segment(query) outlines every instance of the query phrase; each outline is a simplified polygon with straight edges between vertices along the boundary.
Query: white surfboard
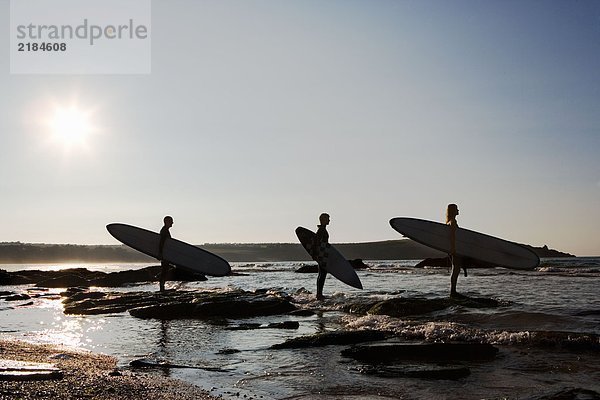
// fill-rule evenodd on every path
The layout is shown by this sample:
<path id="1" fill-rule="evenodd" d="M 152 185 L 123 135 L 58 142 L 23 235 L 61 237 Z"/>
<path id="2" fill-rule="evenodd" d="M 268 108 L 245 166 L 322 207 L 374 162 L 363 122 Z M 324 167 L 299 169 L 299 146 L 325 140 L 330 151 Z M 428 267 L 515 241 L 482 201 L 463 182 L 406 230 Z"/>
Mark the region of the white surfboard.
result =
<path id="1" fill-rule="evenodd" d="M 509 268 L 527 270 L 536 268 L 540 261 L 536 253 L 522 245 L 459 227 L 456 232 L 456 253 L 461 256 L 467 257 L 497 266 Z M 420 219 L 399 217 L 390 220 L 390 226 L 401 234 L 419 243 L 444 252 L 449 253 L 451 248 L 450 237 L 450 227 L 444 224 Z"/>
<path id="2" fill-rule="evenodd" d="M 192 271 L 214 276 L 225 276 L 231 273 L 231 268 L 228 262 L 222 258 L 214 254 L 184 242 L 168 237 L 164 244 L 163 251 L 163 259 L 172 264 Z M 107 225 L 107 229 L 111 235 L 124 244 L 132 248 L 157 259 L 159 247 L 160 237 L 158 233 L 130 225 L 117 223 Z"/>
<path id="3" fill-rule="evenodd" d="M 331 246 L 328 252 L 328 257 L 326 263 L 326 271 L 341 281 L 348 285 L 359 289 L 363 289 L 362 284 L 352 265 L 349 262 L 335 247 Z M 298 238 L 305 249 L 312 257 L 312 246 L 313 240 L 316 235 L 314 232 L 302 227 L 298 227 L 295 231 Z M 314 260 L 318 262 L 320 260 Z"/>

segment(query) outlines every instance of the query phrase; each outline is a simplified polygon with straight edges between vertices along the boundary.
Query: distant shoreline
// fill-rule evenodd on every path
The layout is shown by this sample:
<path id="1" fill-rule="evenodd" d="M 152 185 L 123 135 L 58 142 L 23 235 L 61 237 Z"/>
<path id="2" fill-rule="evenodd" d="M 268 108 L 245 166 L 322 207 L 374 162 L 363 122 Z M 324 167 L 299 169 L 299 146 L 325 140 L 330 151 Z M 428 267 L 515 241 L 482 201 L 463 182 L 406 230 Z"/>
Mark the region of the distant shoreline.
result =
<path id="1" fill-rule="evenodd" d="M 154 258 L 147 256 L 124 245 L 84 245 L 62 244 L 40 244 L 12 242 L 8 243 L 0 243 L 0 264 L 26 264 L 64 262 L 157 262 Z M 290 261 L 312 261 L 300 244 L 292 243 L 258 243 L 256 244 L 206 244 L 198 246 L 222 257 L 231 262 L 267 262 Z M 346 258 L 351 259 L 376 260 L 418 260 L 428 258 L 445 257 L 444 253 L 425 246 L 408 239 L 360 243 L 344 243 L 335 245 Z M 573 255 L 544 247 L 527 246 L 537 253 L 540 258 L 576 257 Z"/>

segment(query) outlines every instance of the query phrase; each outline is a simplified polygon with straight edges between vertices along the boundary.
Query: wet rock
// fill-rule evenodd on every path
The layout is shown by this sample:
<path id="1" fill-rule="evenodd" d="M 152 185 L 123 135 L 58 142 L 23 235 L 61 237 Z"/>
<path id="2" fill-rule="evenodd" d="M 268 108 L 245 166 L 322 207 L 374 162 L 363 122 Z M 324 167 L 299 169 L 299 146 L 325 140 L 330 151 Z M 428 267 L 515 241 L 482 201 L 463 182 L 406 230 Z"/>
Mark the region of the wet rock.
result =
<path id="1" fill-rule="evenodd" d="M 383 340 L 387 338 L 387 333 L 379 331 L 367 330 L 360 331 L 340 331 L 328 332 L 294 338 L 288 340 L 282 343 L 271 346 L 272 349 L 308 348 L 309 347 L 320 347 L 330 345 L 346 345 L 365 342 L 378 341 Z"/>
<path id="2" fill-rule="evenodd" d="M 573 315 L 577 316 L 593 316 L 600 315 L 600 309 L 597 309 L 593 310 L 586 310 L 578 312 Z"/>
<path id="3" fill-rule="evenodd" d="M 152 318 L 164 320 L 180 319 L 185 318 L 191 318 L 195 312 L 196 306 L 190 302 L 191 303 L 179 303 L 163 304 L 143 306 L 129 309 L 129 313 L 134 317 L 146 319 Z"/>
<path id="4" fill-rule="evenodd" d="M 284 314 L 295 309 L 295 306 L 287 300 L 275 297 L 262 295 L 251 295 L 245 294 L 244 296 L 231 298 L 220 298 L 216 299 L 196 298 L 190 303 L 183 303 L 167 304 L 130 309 L 130 314 L 135 317 L 142 318 L 174 319 L 183 318 L 209 318 L 213 317 L 236 318 L 243 318 L 272 315 Z"/>
<path id="5" fill-rule="evenodd" d="M 502 304 L 497 300 L 488 298 L 476 298 L 463 296 L 459 298 L 435 298 L 431 299 L 425 298 L 395 298 L 379 301 L 356 303 L 349 304 L 344 307 L 344 311 L 355 314 L 385 315 L 399 318 L 408 316 L 421 315 L 443 310 L 447 308 L 459 305 L 464 307 L 473 308 L 489 308 L 498 307 Z"/>
<path id="6" fill-rule="evenodd" d="M 283 322 L 275 323 L 271 323 L 265 326 L 259 323 L 250 323 L 242 324 L 225 328 L 225 330 L 232 330 L 230 331 L 239 330 L 245 330 L 268 329 L 299 329 L 299 322 L 295 321 L 285 321 Z"/>
<path id="7" fill-rule="evenodd" d="M 60 276 L 40 281 L 35 285 L 39 287 L 50 288 L 59 288 L 75 286 L 80 286 L 84 287 L 89 286 L 89 282 L 86 278 L 81 276 L 77 274 L 66 274 Z"/>
<path id="8" fill-rule="evenodd" d="M 67 297 L 69 302 L 74 302 L 89 299 L 96 299 L 103 298 L 107 296 L 107 294 L 103 292 L 77 292 Z"/>
<path id="9" fill-rule="evenodd" d="M 296 309 L 289 299 L 269 293 L 251 292 L 239 290 L 223 293 L 192 291 L 177 291 L 173 290 L 164 292 L 130 292 L 124 293 L 106 292 L 85 292 L 65 293 L 64 304 L 64 313 L 81 315 L 115 313 L 129 311 L 132 316 L 143 318 L 155 318 L 165 320 L 183 318 L 209 318 L 213 319 L 234 318 L 242 318 L 271 315 L 285 314 Z"/>
<path id="10" fill-rule="evenodd" d="M 432 344 L 395 344 L 364 346 L 355 346 L 349 349 L 342 351 L 342 355 L 359 361 L 378 364 L 380 363 L 384 364 L 402 360 L 407 360 L 433 363 L 457 361 L 476 361 L 493 360 L 498 352 L 497 348 L 489 344 L 451 343 L 434 343 Z"/>
<path id="11" fill-rule="evenodd" d="M 28 300 L 32 298 L 29 295 L 25 294 L 15 294 L 7 296 L 3 299 L 6 301 L 13 301 Z"/>
<path id="12" fill-rule="evenodd" d="M 94 286 L 101 287 L 116 287 L 144 282 L 157 281 L 161 270 L 161 266 L 151 266 L 145 268 L 134 270 L 106 273 L 98 271 L 91 271 L 84 268 L 73 268 L 54 271 L 27 270 L 12 272 L 6 272 L 0 275 L 0 285 L 9 285 L 34 284 L 39 287 L 49 287 L 53 288 L 62 287 L 71 287 L 75 286 L 86 287 Z M 180 268 L 172 268 L 167 275 L 167 281 L 203 281 L 207 279 L 205 275 L 188 271 Z"/>
<path id="13" fill-rule="evenodd" d="M 232 354 L 240 353 L 241 351 L 237 349 L 231 349 L 227 348 L 229 349 L 222 349 L 217 352 L 217 354 L 227 355 Z"/>
<path id="14" fill-rule="evenodd" d="M 138 359 L 130 362 L 129 366 L 133 368 L 195 368 L 189 366 L 173 364 L 166 361 L 159 360 L 153 359 Z"/>
<path id="15" fill-rule="evenodd" d="M 426 314 L 444 309 L 450 305 L 447 299 L 426 299 L 412 298 L 410 299 L 400 298 L 384 300 L 376 304 L 367 311 L 368 314 L 381 315 L 386 315 L 394 317 L 401 317 Z"/>
<path id="16" fill-rule="evenodd" d="M 600 394 L 596 391 L 580 388 L 566 388 L 556 392 L 543 395 L 539 396 L 534 396 L 526 398 L 525 400 L 600 400 Z"/>
<path id="17" fill-rule="evenodd" d="M 65 314 L 93 315 L 98 314 L 118 313 L 127 311 L 134 308 L 173 302 L 188 303 L 194 298 L 192 292 L 181 292 L 169 291 L 164 293 L 156 292 L 140 292 L 118 293 L 91 292 L 83 293 L 76 293 L 63 299 Z"/>
<path id="18" fill-rule="evenodd" d="M 377 376 L 387 378 L 403 378 L 401 377 L 435 380 L 457 380 L 465 378 L 470 375 L 471 372 L 469 368 L 465 367 L 449 367 L 397 366 L 369 365 L 358 368 L 358 371 L 364 374 Z"/>
<path id="19" fill-rule="evenodd" d="M 298 273 L 318 273 L 318 267 L 316 264 L 313 264 L 309 265 L 304 265 L 299 268 L 294 272 Z"/>
<path id="20" fill-rule="evenodd" d="M 173 369 L 198 369 L 210 371 L 214 371 L 221 372 L 225 370 L 217 367 L 205 367 L 174 364 L 167 361 L 155 359 L 147 359 L 139 359 L 131 361 L 128 365 L 132 368 L 150 368 Z"/>
<path id="21" fill-rule="evenodd" d="M 299 322 L 295 321 L 286 321 L 282 322 L 276 323 L 271 323 L 267 325 L 267 328 L 278 329 L 298 329 L 299 327 Z"/>
<path id="22" fill-rule="evenodd" d="M 315 315 L 315 313 L 313 310 L 303 309 L 297 309 L 299 310 L 294 310 L 289 313 L 289 315 L 306 317 Z"/>
<path id="23" fill-rule="evenodd" d="M 10 284 L 11 276 L 6 270 L 2 269 L 0 269 L 0 285 L 8 285 Z"/>
<path id="24" fill-rule="evenodd" d="M 247 323 L 245 324 L 241 324 L 236 326 L 226 327 L 225 330 L 233 331 L 242 330 L 253 330 L 260 329 L 262 325 L 259 323 Z"/>

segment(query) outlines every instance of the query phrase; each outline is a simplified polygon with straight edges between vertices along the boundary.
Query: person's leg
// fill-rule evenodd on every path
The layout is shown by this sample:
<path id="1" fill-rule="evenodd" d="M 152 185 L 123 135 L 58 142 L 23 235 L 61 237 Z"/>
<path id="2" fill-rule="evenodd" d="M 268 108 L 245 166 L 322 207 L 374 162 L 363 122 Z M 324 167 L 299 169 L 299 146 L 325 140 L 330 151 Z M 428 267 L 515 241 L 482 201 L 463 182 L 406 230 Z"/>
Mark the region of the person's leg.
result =
<path id="1" fill-rule="evenodd" d="M 457 295 L 456 287 L 459 274 L 462 267 L 462 261 L 461 257 L 457 256 L 455 256 L 451 258 L 452 262 L 451 285 L 451 291 L 450 295 L 453 296 Z"/>
<path id="2" fill-rule="evenodd" d="M 323 293 L 323 289 L 326 276 L 327 272 L 320 266 L 319 266 L 317 282 L 317 294 L 316 296 L 318 300 L 320 300 L 324 298 Z"/>
<path id="3" fill-rule="evenodd" d="M 159 284 L 159 289 L 161 292 L 165 291 L 165 283 L 168 270 L 169 266 L 169 264 L 165 262 L 161 262 L 161 270 Z"/>

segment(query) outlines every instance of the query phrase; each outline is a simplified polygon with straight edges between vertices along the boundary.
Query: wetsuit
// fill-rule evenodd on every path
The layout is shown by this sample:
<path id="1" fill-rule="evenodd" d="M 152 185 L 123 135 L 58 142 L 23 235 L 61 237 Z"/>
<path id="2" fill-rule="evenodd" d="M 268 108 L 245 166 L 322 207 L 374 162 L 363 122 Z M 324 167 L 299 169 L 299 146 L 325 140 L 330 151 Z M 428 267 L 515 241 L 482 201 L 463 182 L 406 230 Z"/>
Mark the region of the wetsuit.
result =
<path id="1" fill-rule="evenodd" d="M 159 253 L 159 258 L 161 261 L 161 270 L 159 284 L 160 291 L 165 291 L 165 285 L 166 277 L 169 267 L 169 263 L 163 259 L 163 249 L 165 242 L 167 238 L 171 238 L 169 227 L 163 226 L 160 232 Z"/>
<path id="2" fill-rule="evenodd" d="M 321 299 L 324 284 L 327 273 L 326 269 L 329 245 L 328 240 L 330 238 L 325 225 L 319 225 L 313 244 L 313 258 L 317 261 L 318 265 L 317 293 L 317 297 Z"/>

